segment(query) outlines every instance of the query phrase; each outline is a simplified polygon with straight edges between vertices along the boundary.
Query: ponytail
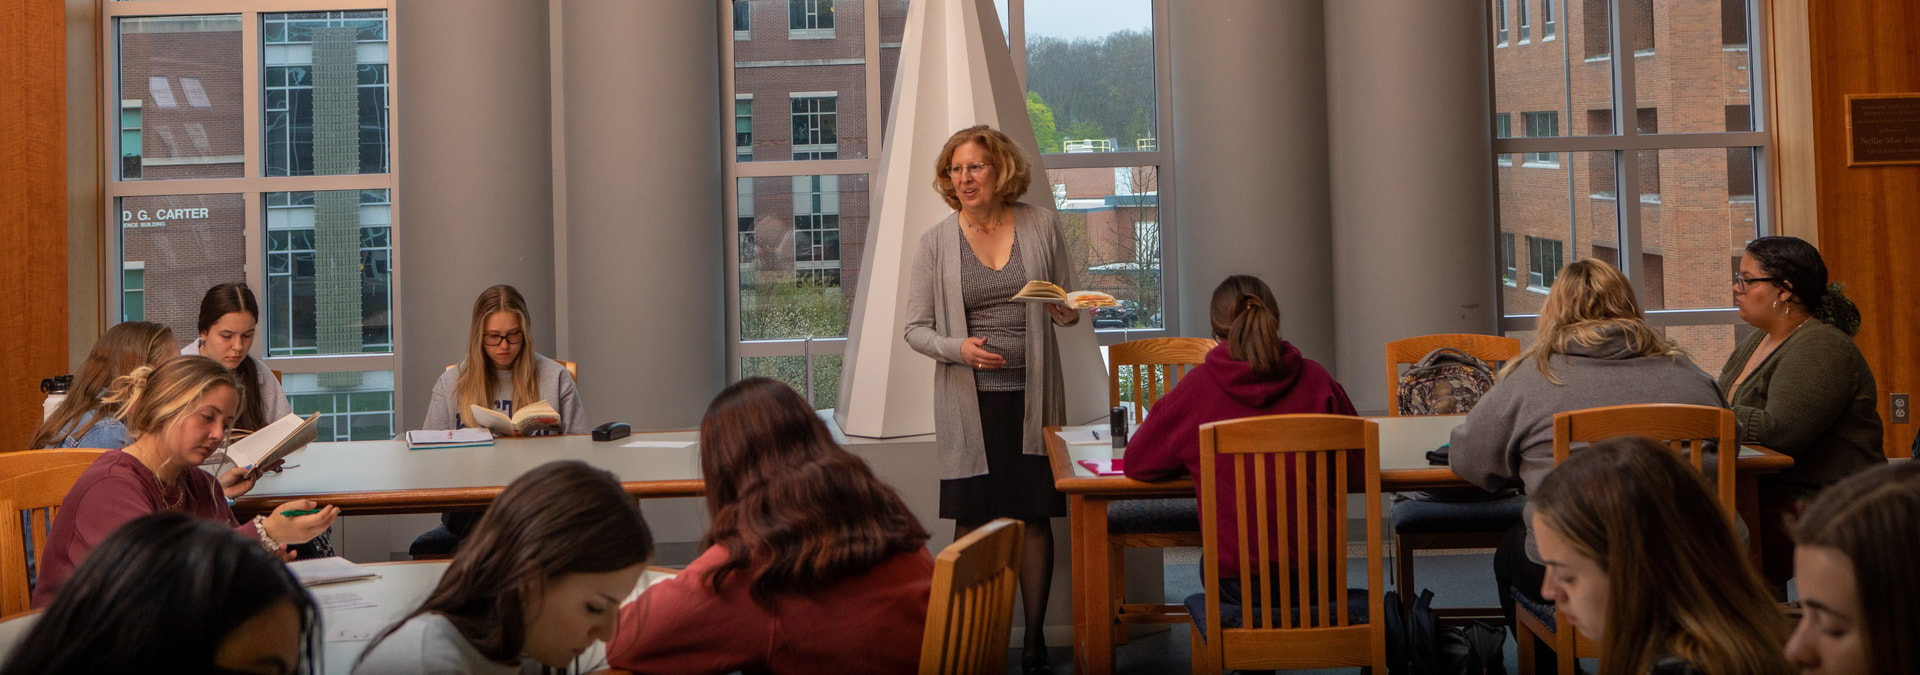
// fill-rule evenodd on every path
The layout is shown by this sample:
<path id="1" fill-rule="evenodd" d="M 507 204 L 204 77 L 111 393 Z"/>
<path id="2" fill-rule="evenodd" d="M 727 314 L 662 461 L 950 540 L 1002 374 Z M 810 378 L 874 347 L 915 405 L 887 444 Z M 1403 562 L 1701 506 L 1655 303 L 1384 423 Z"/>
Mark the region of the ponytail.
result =
<path id="1" fill-rule="evenodd" d="M 1280 331 L 1280 317 L 1277 303 L 1269 287 L 1259 278 L 1249 275 L 1231 275 L 1216 288 L 1211 299 L 1210 316 L 1214 338 L 1226 340 L 1231 358 L 1248 363 L 1257 375 L 1264 378 L 1275 378 L 1281 375 L 1284 346 Z"/>
<path id="2" fill-rule="evenodd" d="M 1828 285 L 1824 294 L 1815 306 L 1809 308 L 1813 317 L 1836 327 L 1850 337 L 1856 335 L 1860 326 L 1862 317 L 1855 303 L 1843 294 L 1844 283 L 1835 282 Z"/>
<path id="3" fill-rule="evenodd" d="M 123 419 L 126 413 L 137 408 L 145 395 L 152 375 L 157 369 L 153 366 L 141 366 L 126 375 L 115 378 L 101 401 L 114 407 Z M 136 434 L 129 428 L 129 438 Z"/>

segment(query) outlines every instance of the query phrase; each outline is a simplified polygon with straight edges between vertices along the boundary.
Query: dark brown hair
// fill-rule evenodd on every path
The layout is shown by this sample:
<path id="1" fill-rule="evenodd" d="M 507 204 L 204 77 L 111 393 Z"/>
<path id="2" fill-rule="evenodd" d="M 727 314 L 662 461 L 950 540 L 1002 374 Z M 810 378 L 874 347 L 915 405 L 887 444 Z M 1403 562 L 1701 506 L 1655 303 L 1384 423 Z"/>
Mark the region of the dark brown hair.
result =
<path id="1" fill-rule="evenodd" d="M 528 600 L 539 596 L 549 584 L 568 574 L 594 574 L 621 570 L 647 561 L 654 551 L 651 533 L 636 503 L 611 474 L 573 459 L 546 463 L 513 480 L 494 502 L 462 544 L 440 582 L 419 608 L 381 634 L 372 644 L 376 644 L 408 620 L 429 612 L 442 614 L 480 653 L 497 662 L 517 660 L 526 644 Z"/>
<path id="2" fill-rule="evenodd" d="M 1828 271 L 1817 249 L 1810 242 L 1791 236 L 1771 236 L 1755 239 L 1746 246 L 1745 251 L 1752 256 L 1766 274 L 1779 280 L 1771 282 L 1791 293 L 1786 301 L 1800 304 L 1814 317 L 1837 327 L 1850 336 L 1857 334 L 1861 319 L 1860 313 L 1852 301 L 1843 295 L 1840 284 L 1829 285 Z"/>
<path id="3" fill-rule="evenodd" d="M 213 325 L 228 313 L 244 313 L 252 317 L 257 327 L 260 322 L 260 310 L 255 296 L 245 282 L 233 282 L 216 285 L 208 290 L 200 304 L 196 329 L 203 339 Z M 237 429 L 257 430 L 271 421 L 264 419 L 265 409 L 258 383 L 260 375 L 255 359 L 249 355 L 234 369 L 239 386 L 240 409 L 233 426 Z"/>
<path id="4" fill-rule="evenodd" d="M 1278 378 L 1284 351 L 1280 328 L 1280 311 L 1273 293 L 1265 282 L 1251 275 L 1231 275 L 1216 287 L 1211 299 L 1210 316 L 1214 338 L 1227 342 L 1230 354 L 1234 359 L 1248 363 L 1256 374 L 1265 378 Z"/>
<path id="5" fill-rule="evenodd" d="M 1002 132 L 987 125 L 976 125 L 956 132 L 947 140 L 938 156 L 933 185 L 949 206 L 957 211 L 961 205 L 947 170 L 957 149 L 968 142 L 977 142 L 986 150 L 995 168 L 994 196 L 1003 204 L 1013 204 L 1027 192 L 1031 181 L 1030 164 L 1018 146 Z"/>
<path id="6" fill-rule="evenodd" d="M 1703 673 L 1792 674 L 1781 648 L 1787 636 L 1777 609 L 1702 476 L 1657 442 L 1643 437 L 1616 437 L 1578 450 L 1552 471 L 1528 497 L 1534 514 L 1581 555 L 1596 562 L 1608 576 L 1606 617 L 1601 639 L 1601 675 L 1642 675 L 1661 656 L 1679 657 Z"/>
<path id="7" fill-rule="evenodd" d="M 724 547 L 730 556 L 707 580 L 717 594 L 730 574 L 741 573 L 749 578 L 749 593 L 756 603 L 768 607 L 775 593 L 813 591 L 866 573 L 896 555 L 922 548 L 929 536 L 894 490 L 878 480 L 864 461 L 839 446 L 813 410 L 791 388 L 773 379 L 758 377 L 743 380 L 722 391 L 708 407 L 701 424 L 699 442 L 707 505 L 713 521 L 702 545 Z"/>
<path id="8" fill-rule="evenodd" d="M 105 403 L 101 397 L 116 378 L 143 366 L 156 366 L 178 354 L 171 329 L 161 324 L 142 321 L 129 321 L 110 327 L 92 347 L 66 398 L 36 430 L 27 448 L 44 448 L 57 446 L 67 439 L 81 437 L 106 417 L 118 417 L 120 405 Z M 77 425 L 79 419 L 91 412 L 94 416 L 83 425 Z"/>
<path id="9" fill-rule="evenodd" d="M 1913 601 L 1920 596 L 1920 579 L 1911 568 L 1920 557 L 1920 538 L 1914 535 L 1920 528 L 1920 461 L 1906 461 L 1882 466 L 1852 476 L 1826 488 L 1800 517 L 1793 536 L 1797 545 L 1831 548 L 1848 557 L 1856 580 L 1869 671 L 1883 673 L 1920 673 L 1920 649 L 1915 646 L 1920 633 L 1920 610 Z"/>

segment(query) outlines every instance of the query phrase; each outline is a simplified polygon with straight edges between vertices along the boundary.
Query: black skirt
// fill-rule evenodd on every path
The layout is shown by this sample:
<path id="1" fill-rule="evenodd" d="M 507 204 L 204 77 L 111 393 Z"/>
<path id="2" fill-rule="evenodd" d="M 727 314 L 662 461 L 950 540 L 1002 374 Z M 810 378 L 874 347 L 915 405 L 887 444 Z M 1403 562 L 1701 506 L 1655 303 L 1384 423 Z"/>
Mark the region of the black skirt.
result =
<path id="1" fill-rule="evenodd" d="M 978 527 L 996 518 L 1006 517 L 1029 522 L 1064 516 L 1066 512 L 1064 496 L 1055 489 L 1049 459 L 1043 455 L 1027 455 L 1022 452 L 1023 439 L 1024 391 L 983 391 L 978 393 L 982 433 L 988 467 L 986 474 L 966 478 L 941 481 L 939 517 L 954 520 L 962 527 Z"/>

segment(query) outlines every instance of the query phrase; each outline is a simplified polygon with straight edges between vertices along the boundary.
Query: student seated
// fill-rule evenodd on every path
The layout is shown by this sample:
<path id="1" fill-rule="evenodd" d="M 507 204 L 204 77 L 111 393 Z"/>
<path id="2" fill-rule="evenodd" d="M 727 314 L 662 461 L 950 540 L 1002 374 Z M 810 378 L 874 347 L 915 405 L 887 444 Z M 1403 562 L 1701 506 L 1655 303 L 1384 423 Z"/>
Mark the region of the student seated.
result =
<path id="1" fill-rule="evenodd" d="M 227 283 L 211 287 L 203 297 L 196 320 L 199 338 L 183 347 L 180 354 L 206 356 L 234 372 L 239 391 L 240 406 L 233 423 L 233 429 L 249 431 L 257 430 L 292 413 L 291 405 L 279 381 L 265 363 L 250 354 L 260 316 L 259 304 L 246 283 Z"/>
<path id="2" fill-rule="evenodd" d="M 561 364 L 536 352 L 528 309 L 523 296 L 511 285 L 497 285 L 484 290 L 474 304 L 465 358 L 457 366 L 442 373 L 435 385 L 422 429 L 445 430 L 479 426 L 468 409 L 469 404 L 494 409 L 511 416 L 517 409 L 536 402 L 548 402 L 559 414 L 565 434 L 585 434 L 590 428 L 580 403 L 573 378 Z"/>
<path id="3" fill-rule="evenodd" d="M 426 600 L 402 621 L 376 637 L 352 670 L 356 675 L 419 674 L 541 673 L 541 667 L 567 668 L 581 652 L 612 633 L 621 602 L 631 594 L 653 550 L 652 536 L 636 504 L 611 474 L 575 460 L 548 462 L 513 480 L 489 508 Z"/>
<path id="4" fill-rule="evenodd" d="M 1920 674 L 1920 577 L 1912 571 L 1920 552 L 1920 462 L 1909 460 L 1861 472 L 1828 487 L 1802 515 L 1795 531 L 1795 585 L 1805 612 L 1786 649 L 1786 655 L 1805 672 L 1825 675 Z"/>
<path id="5" fill-rule="evenodd" d="M 1304 357 L 1281 333 L 1279 307 L 1268 285 L 1251 275 L 1234 275 L 1221 282 L 1212 295 L 1210 314 L 1213 336 L 1221 342 L 1159 401 L 1128 442 L 1124 460 L 1125 475 L 1138 480 L 1160 480 L 1197 474 L 1200 469 L 1198 430 L 1201 425 L 1222 420 L 1274 414 L 1356 414 L 1344 389 L 1320 364 Z M 1226 600 L 1238 605 L 1239 552 L 1230 537 L 1222 537 L 1220 569 Z M 1224 461 L 1218 468 L 1222 503 L 1233 500 L 1230 467 Z M 1219 511 L 1221 532 L 1233 532 L 1236 520 L 1231 508 Z"/>
<path id="6" fill-rule="evenodd" d="M 74 574 L 57 600 L 47 607 L 8 660 L 0 675 L 59 673 L 235 673 L 274 675 L 308 672 L 319 650 L 320 624 L 313 600 L 273 553 L 211 521 L 175 512 L 158 512 L 132 520 L 104 539 Z"/>
<path id="7" fill-rule="evenodd" d="M 117 402 L 107 402 L 102 399 L 114 379 L 142 366 L 157 366 L 176 355 L 177 348 L 170 328 L 160 324 L 142 321 L 131 321 L 118 324 L 108 329 L 91 349 L 66 398 L 34 432 L 27 447 L 46 449 L 69 448 L 92 448 L 117 449 L 128 444 L 128 433 L 118 417 L 121 407 Z"/>
<path id="8" fill-rule="evenodd" d="M 1560 412 L 1612 405 L 1659 403 L 1723 406 L 1715 381 L 1693 363 L 1679 345 L 1658 334 L 1644 320 L 1633 289 L 1624 275 L 1609 264 L 1588 258 L 1564 266 L 1542 307 L 1533 343 L 1503 369 L 1499 379 L 1451 434 L 1449 461 L 1452 470 L 1465 480 L 1489 491 L 1518 487 L 1529 493 L 1553 470 L 1553 416 Z M 1526 520 L 1511 529 L 1496 551 L 1494 564 L 1498 595 L 1510 627 L 1514 616 L 1510 587 L 1527 595 L 1536 604 L 1543 573 Z"/>
<path id="9" fill-rule="evenodd" d="M 278 555 L 285 545 L 303 543 L 325 531 L 339 513 L 335 506 L 319 507 L 311 500 L 294 500 L 273 509 L 276 517 L 257 516 L 247 523 L 237 522 L 227 500 L 250 490 L 262 467 L 250 471 L 235 467 L 217 478 L 198 468 L 221 445 L 239 402 L 233 373 L 212 360 L 197 355 L 174 358 L 156 368 L 142 367 L 116 380 L 107 399 L 124 405 L 123 418 L 133 441 L 123 449 L 106 451 L 86 469 L 62 501 L 42 555 L 32 604 L 42 607 L 51 602 L 87 554 L 119 526 L 144 515 L 162 511 L 178 511 L 222 523 Z M 295 517 L 278 517 L 279 512 L 320 508 L 317 513 Z"/>
<path id="10" fill-rule="evenodd" d="M 638 673 L 900 673 L 916 671 L 930 592 L 933 560 L 923 547 L 928 535 L 894 490 L 879 481 L 864 462 L 839 446 L 811 408 L 785 384 L 766 378 L 748 378 L 725 389 L 709 407 L 701 424 L 699 446 L 711 527 L 703 540 L 708 549 L 676 577 L 656 583 L 625 609 L 608 651 L 611 665 Z"/>
<path id="11" fill-rule="evenodd" d="M 1577 450 L 1530 493 L 1531 522 L 1546 569 L 1541 595 L 1553 602 L 1562 627 L 1571 625 L 1600 645 L 1601 675 L 1789 674 L 1794 670 L 1778 650 L 1786 637 L 1786 624 L 1701 474 L 1654 441 L 1641 437 L 1617 437 Z"/>

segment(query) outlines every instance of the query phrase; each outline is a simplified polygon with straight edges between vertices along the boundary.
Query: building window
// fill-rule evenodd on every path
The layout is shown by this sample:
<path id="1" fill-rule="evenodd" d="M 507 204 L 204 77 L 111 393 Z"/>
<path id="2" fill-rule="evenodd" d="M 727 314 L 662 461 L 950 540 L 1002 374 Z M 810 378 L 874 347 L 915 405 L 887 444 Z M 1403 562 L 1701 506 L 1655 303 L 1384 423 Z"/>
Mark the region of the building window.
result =
<path id="1" fill-rule="evenodd" d="M 123 179 L 132 180 L 141 178 L 143 137 L 142 132 L 142 99 L 134 98 L 121 100 L 120 135 L 121 175 Z"/>
<path id="2" fill-rule="evenodd" d="M 731 7 L 732 28 L 735 40 L 740 41 L 750 40 L 750 9 L 748 0 L 732 0 Z"/>
<path id="3" fill-rule="evenodd" d="M 1516 10 L 1518 14 L 1518 41 L 1522 44 L 1529 42 L 1531 24 L 1528 0 L 1516 0 Z"/>
<path id="4" fill-rule="evenodd" d="M 834 37 L 834 11 L 833 0 L 788 0 L 789 10 L 789 39 L 830 39 Z"/>
<path id="5" fill-rule="evenodd" d="M 825 94 L 794 94 L 791 98 L 793 160 L 838 159 L 837 108 L 837 95 L 830 92 Z"/>
<path id="6" fill-rule="evenodd" d="M 1517 282 L 1517 259 L 1515 247 L 1516 234 L 1509 232 L 1501 232 L 1500 237 L 1500 252 L 1502 267 L 1502 284 L 1509 286 L 1515 286 Z"/>
<path id="7" fill-rule="evenodd" d="M 740 94 L 735 97 L 734 109 L 735 147 L 736 161 L 751 161 L 753 157 L 753 135 L 752 126 L 753 96 L 749 94 Z"/>
<path id="8" fill-rule="evenodd" d="M 1543 17 L 1542 32 L 1542 41 L 1553 40 L 1556 35 L 1557 22 L 1556 21 L 1554 0 L 1542 0 L 1542 7 L 1541 12 Z"/>
<path id="9" fill-rule="evenodd" d="M 388 172 L 387 24 L 383 10 L 263 14 L 263 64 L 266 170 L 268 176 L 337 175 Z"/>
<path id="10" fill-rule="evenodd" d="M 143 261 L 124 261 L 122 267 L 122 321 L 136 321 L 145 319 L 145 306 L 144 299 L 145 289 L 144 278 L 145 266 Z"/>
<path id="11" fill-rule="evenodd" d="M 1499 139 L 1511 138 L 1511 113 L 1496 113 L 1494 120 L 1494 138 Z M 1513 155 L 1509 153 L 1501 153 L 1496 155 L 1496 164 L 1509 166 L 1513 165 Z"/>
<path id="12" fill-rule="evenodd" d="M 1523 112 L 1523 119 L 1526 137 L 1558 137 L 1558 111 Z M 1559 167 L 1557 152 L 1530 152 L 1525 155 L 1525 163 L 1530 166 Z"/>
<path id="13" fill-rule="evenodd" d="M 754 271 L 758 257 L 758 249 L 755 234 L 755 205 L 753 185 L 753 179 L 737 179 L 737 204 L 736 217 L 737 259 L 743 279 L 743 287 L 752 285 L 745 278 Z"/>
<path id="14" fill-rule="evenodd" d="M 267 282 L 261 299 L 265 307 L 264 338 L 269 356 L 282 356 L 393 352 L 389 317 L 391 305 L 391 261 L 390 206 L 386 190 L 277 192 L 265 194 L 268 247 L 266 258 Z"/>
<path id="15" fill-rule="evenodd" d="M 1532 290 L 1544 292 L 1550 288 L 1557 278 L 1558 271 L 1564 266 L 1562 242 L 1558 240 L 1528 236 L 1529 256 L 1528 286 Z"/>
<path id="16" fill-rule="evenodd" d="M 838 276 L 837 271 L 841 266 L 839 218 L 840 214 L 839 177 L 835 175 L 793 176 L 794 265 L 797 272 L 812 270 L 835 270 L 833 278 L 837 284 Z"/>
<path id="17" fill-rule="evenodd" d="M 1507 12 L 1507 0 L 1493 0 L 1496 23 L 1496 46 L 1505 46 L 1509 44 L 1509 32 Z"/>

